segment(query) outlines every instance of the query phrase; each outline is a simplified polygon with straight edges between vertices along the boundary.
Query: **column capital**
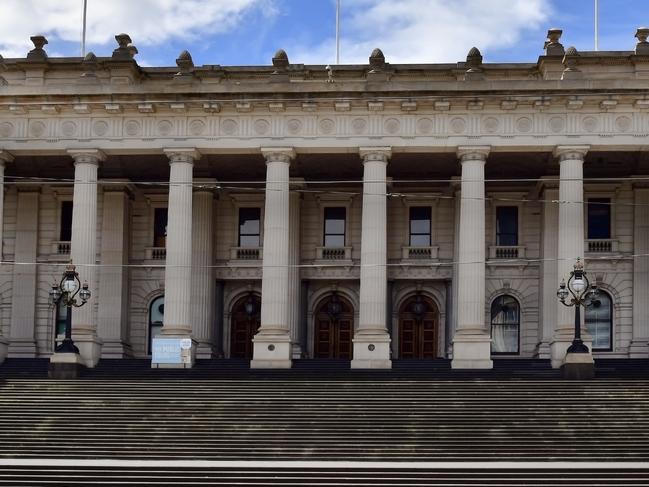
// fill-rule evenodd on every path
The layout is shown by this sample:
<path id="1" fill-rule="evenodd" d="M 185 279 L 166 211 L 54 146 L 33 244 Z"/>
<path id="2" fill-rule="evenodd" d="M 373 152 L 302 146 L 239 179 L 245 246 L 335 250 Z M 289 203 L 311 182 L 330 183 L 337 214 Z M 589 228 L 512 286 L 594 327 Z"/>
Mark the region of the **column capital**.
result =
<path id="1" fill-rule="evenodd" d="M 6 165 L 4 164 L 9 163 L 13 162 L 14 158 L 12 154 L 5 150 L 0 149 L 0 165 Z"/>
<path id="2" fill-rule="evenodd" d="M 469 161 L 480 161 L 485 162 L 491 150 L 491 146 L 485 145 L 479 146 L 457 146 L 457 156 L 461 163 Z"/>
<path id="3" fill-rule="evenodd" d="M 363 163 L 370 162 L 383 162 L 387 163 L 392 155 L 392 148 L 388 146 L 378 146 L 376 147 L 359 147 L 359 156 L 363 159 Z"/>
<path id="4" fill-rule="evenodd" d="M 193 148 L 167 148 L 162 150 L 169 159 L 170 164 L 177 163 L 189 163 L 193 164 L 194 160 L 200 159 L 201 155 L 197 149 Z"/>
<path id="5" fill-rule="evenodd" d="M 296 153 L 293 147 L 261 147 L 260 150 L 266 161 L 266 163 L 274 162 L 278 162 L 289 163 L 296 157 Z"/>
<path id="6" fill-rule="evenodd" d="M 102 151 L 98 149 L 70 149 L 66 151 L 74 160 L 75 164 L 82 163 L 93 164 L 98 165 L 102 161 L 106 160 L 106 155 Z"/>
<path id="7" fill-rule="evenodd" d="M 586 155 L 590 148 L 590 145 L 561 145 L 555 147 L 554 152 L 554 156 L 558 158 L 560 162 L 567 160 L 579 160 L 583 161 Z"/>

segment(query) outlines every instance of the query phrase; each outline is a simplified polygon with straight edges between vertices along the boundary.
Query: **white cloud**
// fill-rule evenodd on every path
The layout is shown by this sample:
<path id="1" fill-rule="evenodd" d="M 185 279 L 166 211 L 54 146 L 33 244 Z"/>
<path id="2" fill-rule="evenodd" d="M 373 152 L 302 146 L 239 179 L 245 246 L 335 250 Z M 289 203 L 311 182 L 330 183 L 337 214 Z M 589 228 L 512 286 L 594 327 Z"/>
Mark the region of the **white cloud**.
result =
<path id="1" fill-rule="evenodd" d="M 135 45 L 155 45 L 170 39 L 194 40 L 203 35 L 212 35 L 226 32 L 234 28 L 253 7 L 264 9 L 266 14 L 274 14 L 273 0 L 88 0 L 87 31 L 87 44 L 114 44 L 114 34 L 125 32 L 130 35 Z M 5 57 L 24 57 L 33 46 L 28 38 L 35 34 L 45 34 L 51 44 L 46 47 L 51 56 L 57 48 L 51 45 L 58 40 L 80 43 L 82 11 L 82 0 L 0 0 L 0 53 Z"/>
<path id="2" fill-rule="evenodd" d="M 367 63 L 369 55 L 375 47 L 381 48 L 390 63 L 408 63 L 455 62 L 465 59 L 468 50 L 474 45 L 484 52 L 490 49 L 514 46 L 524 32 L 539 28 L 548 18 L 551 7 L 550 0 L 342 0 L 341 43 L 341 63 Z M 333 39 L 328 39 L 320 44 L 310 47 L 304 46 L 298 51 L 289 53 L 293 62 L 320 64 L 333 62 L 335 48 Z M 539 39 L 539 45 L 542 46 L 543 39 Z"/>

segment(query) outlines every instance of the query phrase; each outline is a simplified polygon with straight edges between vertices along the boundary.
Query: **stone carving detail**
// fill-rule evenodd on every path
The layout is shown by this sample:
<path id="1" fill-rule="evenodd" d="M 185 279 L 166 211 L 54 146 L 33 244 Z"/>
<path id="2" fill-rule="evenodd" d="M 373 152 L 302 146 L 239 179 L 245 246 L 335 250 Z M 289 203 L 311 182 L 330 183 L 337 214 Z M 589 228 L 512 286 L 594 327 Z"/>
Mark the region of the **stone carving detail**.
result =
<path id="1" fill-rule="evenodd" d="M 327 135 L 332 134 L 335 130 L 335 122 L 330 119 L 326 118 L 319 121 L 319 129 L 321 133 Z"/>
<path id="2" fill-rule="evenodd" d="M 228 135 L 234 135 L 237 133 L 238 129 L 238 124 L 235 120 L 231 119 L 227 119 L 222 122 L 221 126 L 221 130 L 223 134 Z"/>
<path id="3" fill-rule="evenodd" d="M 136 120 L 128 120 L 125 124 L 125 133 L 129 136 L 135 136 L 139 135 L 141 130 L 141 126 L 139 122 Z"/>
<path id="4" fill-rule="evenodd" d="M 287 129 L 288 133 L 292 135 L 296 135 L 300 133 L 302 129 L 302 122 L 298 119 L 290 119 L 287 123 Z"/>
<path id="5" fill-rule="evenodd" d="M 201 135 L 205 132 L 206 126 L 205 122 L 201 120 L 192 120 L 189 124 L 189 133 L 192 135 L 197 136 Z"/>
<path id="6" fill-rule="evenodd" d="M 400 125 L 401 125 L 399 120 L 395 118 L 389 118 L 391 119 L 387 119 L 384 123 L 384 128 L 387 133 L 393 135 L 398 133 L 400 129 Z"/>
<path id="7" fill-rule="evenodd" d="M 171 121 L 167 120 L 162 120 L 158 122 L 157 127 L 158 133 L 161 135 L 166 136 L 170 135 L 173 130 L 173 124 Z"/>
<path id="8" fill-rule="evenodd" d="M 564 131 L 565 127 L 565 122 L 564 118 L 556 116 L 551 118 L 550 119 L 548 123 L 551 132 L 556 133 L 560 133 Z"/>
<path id="9" fill-rule="evenodd" d="M 352 121 L 351 127 L 354 134 L 359 135 L 365 134 L 367 130 L 367 120 L 363 118 L 357 118 Z"/>
<path id="10" fill-rule="evenodd" d="M 433 120 L 429 118 L 422 118 L 417 121 L 417 125 L 416 129 L 418 134 L 425 135 L 432 133 L 434 126 Z"/>
<path id="11" fill-rule="evenodd" d="M 548 56 L 562 56 L 565 54 L 564 47 L 559 41 L 562 34 L 562 29 L 553 28 L 548 30 L 547 37 L 544 48 L 545 48 L 545 54 Z"/>
<path id="12" fill-rule="evenodd" d="M 33 121 L 30 125 L 29 131 L 30 135 L 34 136 L 35 137 L 40 137 L 45 133 L 46 127 L 45 123 L 41 121 Z"/>
<path id="13" fill-rule="evenodd" d="M 516 120 L 516 130 L 519 132 L 523 133 L 527 133 L 531 131 L 533 126 L 532 120 L 530 118 L 526 117 L 522 117 Z"/>
<path id="14" fill-rule="evenodd" d="M 104 136 L 108 132 L 109 126 L 107 122 L 103 120 L 98 120 L 93 123 L 92 128 L 93 133 L 98 136 Z"/>
<path id="15" fill-rule="evenodd" d="M 263 119 L 259 119 L 255 121 L 253 126 L 255 134 L 260 135 L 266 135 L 269 133 L 270 129 L 270 124 L 267 120 Z"/>
<path id="16" fill-rule="evenodd" d="M 597 118 L 592 116 L 588 116 L 582 119 L 582 126 L 584 130 L 590 133 L 591 133 L 597 130 L 599 123 Z"/>
<path id="17" fill-rule="evenodd" d="M 450 121 L 450 127 L 452 132 L 456 134 L 460 134 L 465 132 L 466 128 L 466 123 L 465 119 L 458 117 L 454 118 Z"/>
<path id="18" fill-rule="evenodd" d="M 632 123 L 632 119 L 627 116 L 620 116 L 616 118 L 615 123 L 616 128 L 621 132 L 627 132 L 630 130 Z"/>
<path id="19" fill-rule="evenodd" d="M 64 136 L 70 137 L 76 134 L 77 130 L 77 126 L 75 122 L 68 120 L 69 121 L 64 121 L 61 125 L 61 131 Z"/>
<path id="20" fill-rule="evenodd" d="M 498 130 L 500 123 L 498 119 L 494 117 L 485 117 L 482 122 L 483 130 L 488 133 L 494 133 Z"/>
<path id="21" fill-rule="evenodd" d="M 14 134 L 14 129 L 15 129 L 13 124 L 9 122 L 4 122 L 0 124 L 0 136 L 3 137 L 9 137 Z"/>

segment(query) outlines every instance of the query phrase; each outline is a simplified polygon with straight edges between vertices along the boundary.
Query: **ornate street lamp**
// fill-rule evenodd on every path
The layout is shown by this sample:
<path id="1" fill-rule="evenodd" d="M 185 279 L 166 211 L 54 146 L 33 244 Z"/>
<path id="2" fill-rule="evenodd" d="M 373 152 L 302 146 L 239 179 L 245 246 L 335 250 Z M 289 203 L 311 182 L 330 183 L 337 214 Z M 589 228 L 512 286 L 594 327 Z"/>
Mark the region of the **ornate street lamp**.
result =
<path id="1" fill-rule="evenodd" d="M 78 274 L 74 265 L 71 263 L 66 267 L 62 280 L 57 284 L 53 284 L 49 294 L 49 300 L 52 305 L 57 306 L 61 303 L 67 307 L 65 333 L 65 337 L 62 343 L 55 348 L 55 353 L 67 353 L 78 354 L 79 352 L 72 339 L 72 308 L 84 306 L 92 296 L 87 283 L 81 284 Z"/>
<path id="2" fill-rule="evenodd" d="M 591 355 L 583 355 L 575 360 L 568 360 L 568 354 L 589 354 L 589 349 L 583 342 L 581 338 L 581 306 L 585 308 L 596 303 L 599 292 L 596 285 L 590 283 L 580 258 L 578 258 L 568 279 L 567 284 L 564 279 L 561 282 L 557 292 L 557 296 L 562 304 L 567 307 L 575 307 L 574 338 L 571 345 L 567 350 L 567 358 L 564 367 L 569 366 L 576 370 L 579 369 L 583 371 L 571 374 L 570 367 L 564 369 L 564 376 L 571 378 L 583 378 L 592 377 L 594 372 Z M 587 369 L 584 373 L 583 369 Z"/>

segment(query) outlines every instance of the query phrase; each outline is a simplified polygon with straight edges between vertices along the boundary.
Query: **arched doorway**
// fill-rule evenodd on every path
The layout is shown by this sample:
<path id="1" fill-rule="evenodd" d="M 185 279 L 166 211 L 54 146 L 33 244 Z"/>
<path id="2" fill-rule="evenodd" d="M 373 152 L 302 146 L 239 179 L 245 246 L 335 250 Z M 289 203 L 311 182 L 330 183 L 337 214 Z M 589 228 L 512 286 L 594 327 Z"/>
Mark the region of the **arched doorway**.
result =
<path id="1" fill-rule="evenodd" d="M 316 310 L 314 317 L 315 324 L 314 343 L 314 358 L 329 358 L 352 359 L 352 339 L 354 327 L 354 316 L 352 304 L 334 291 L 331 295 L 321 301 Z"/>
<path id="2" fill-rule="evenodd" d="M 231 319 L 231 336 L 230 357 L 251 359 L 253 352 L 252 339 L 257 332 L 260 326 L 260 300 L 259 296 L 253 293 L 249 293 L 248 295 L 238 300 L 232 308 Z"/>
<path id="3" fill-rule="evenodd" d="M 437 350 L 439 326 L 439 314 L 436 305 L 428 298 L 420 293 L 407 299 L 402 305 L 399 312 L 399 357 L 406 359 L 433 359 L 437 357 Z"/>
<path id="4" fill-rule="evenodd" d="M 149 356 L 152 352 L 152 340 L 160 335 L 164 321 L 164 295 L 157 297 L 151 301 L 149 308 L 149 331 L 148 352 Z"/>

